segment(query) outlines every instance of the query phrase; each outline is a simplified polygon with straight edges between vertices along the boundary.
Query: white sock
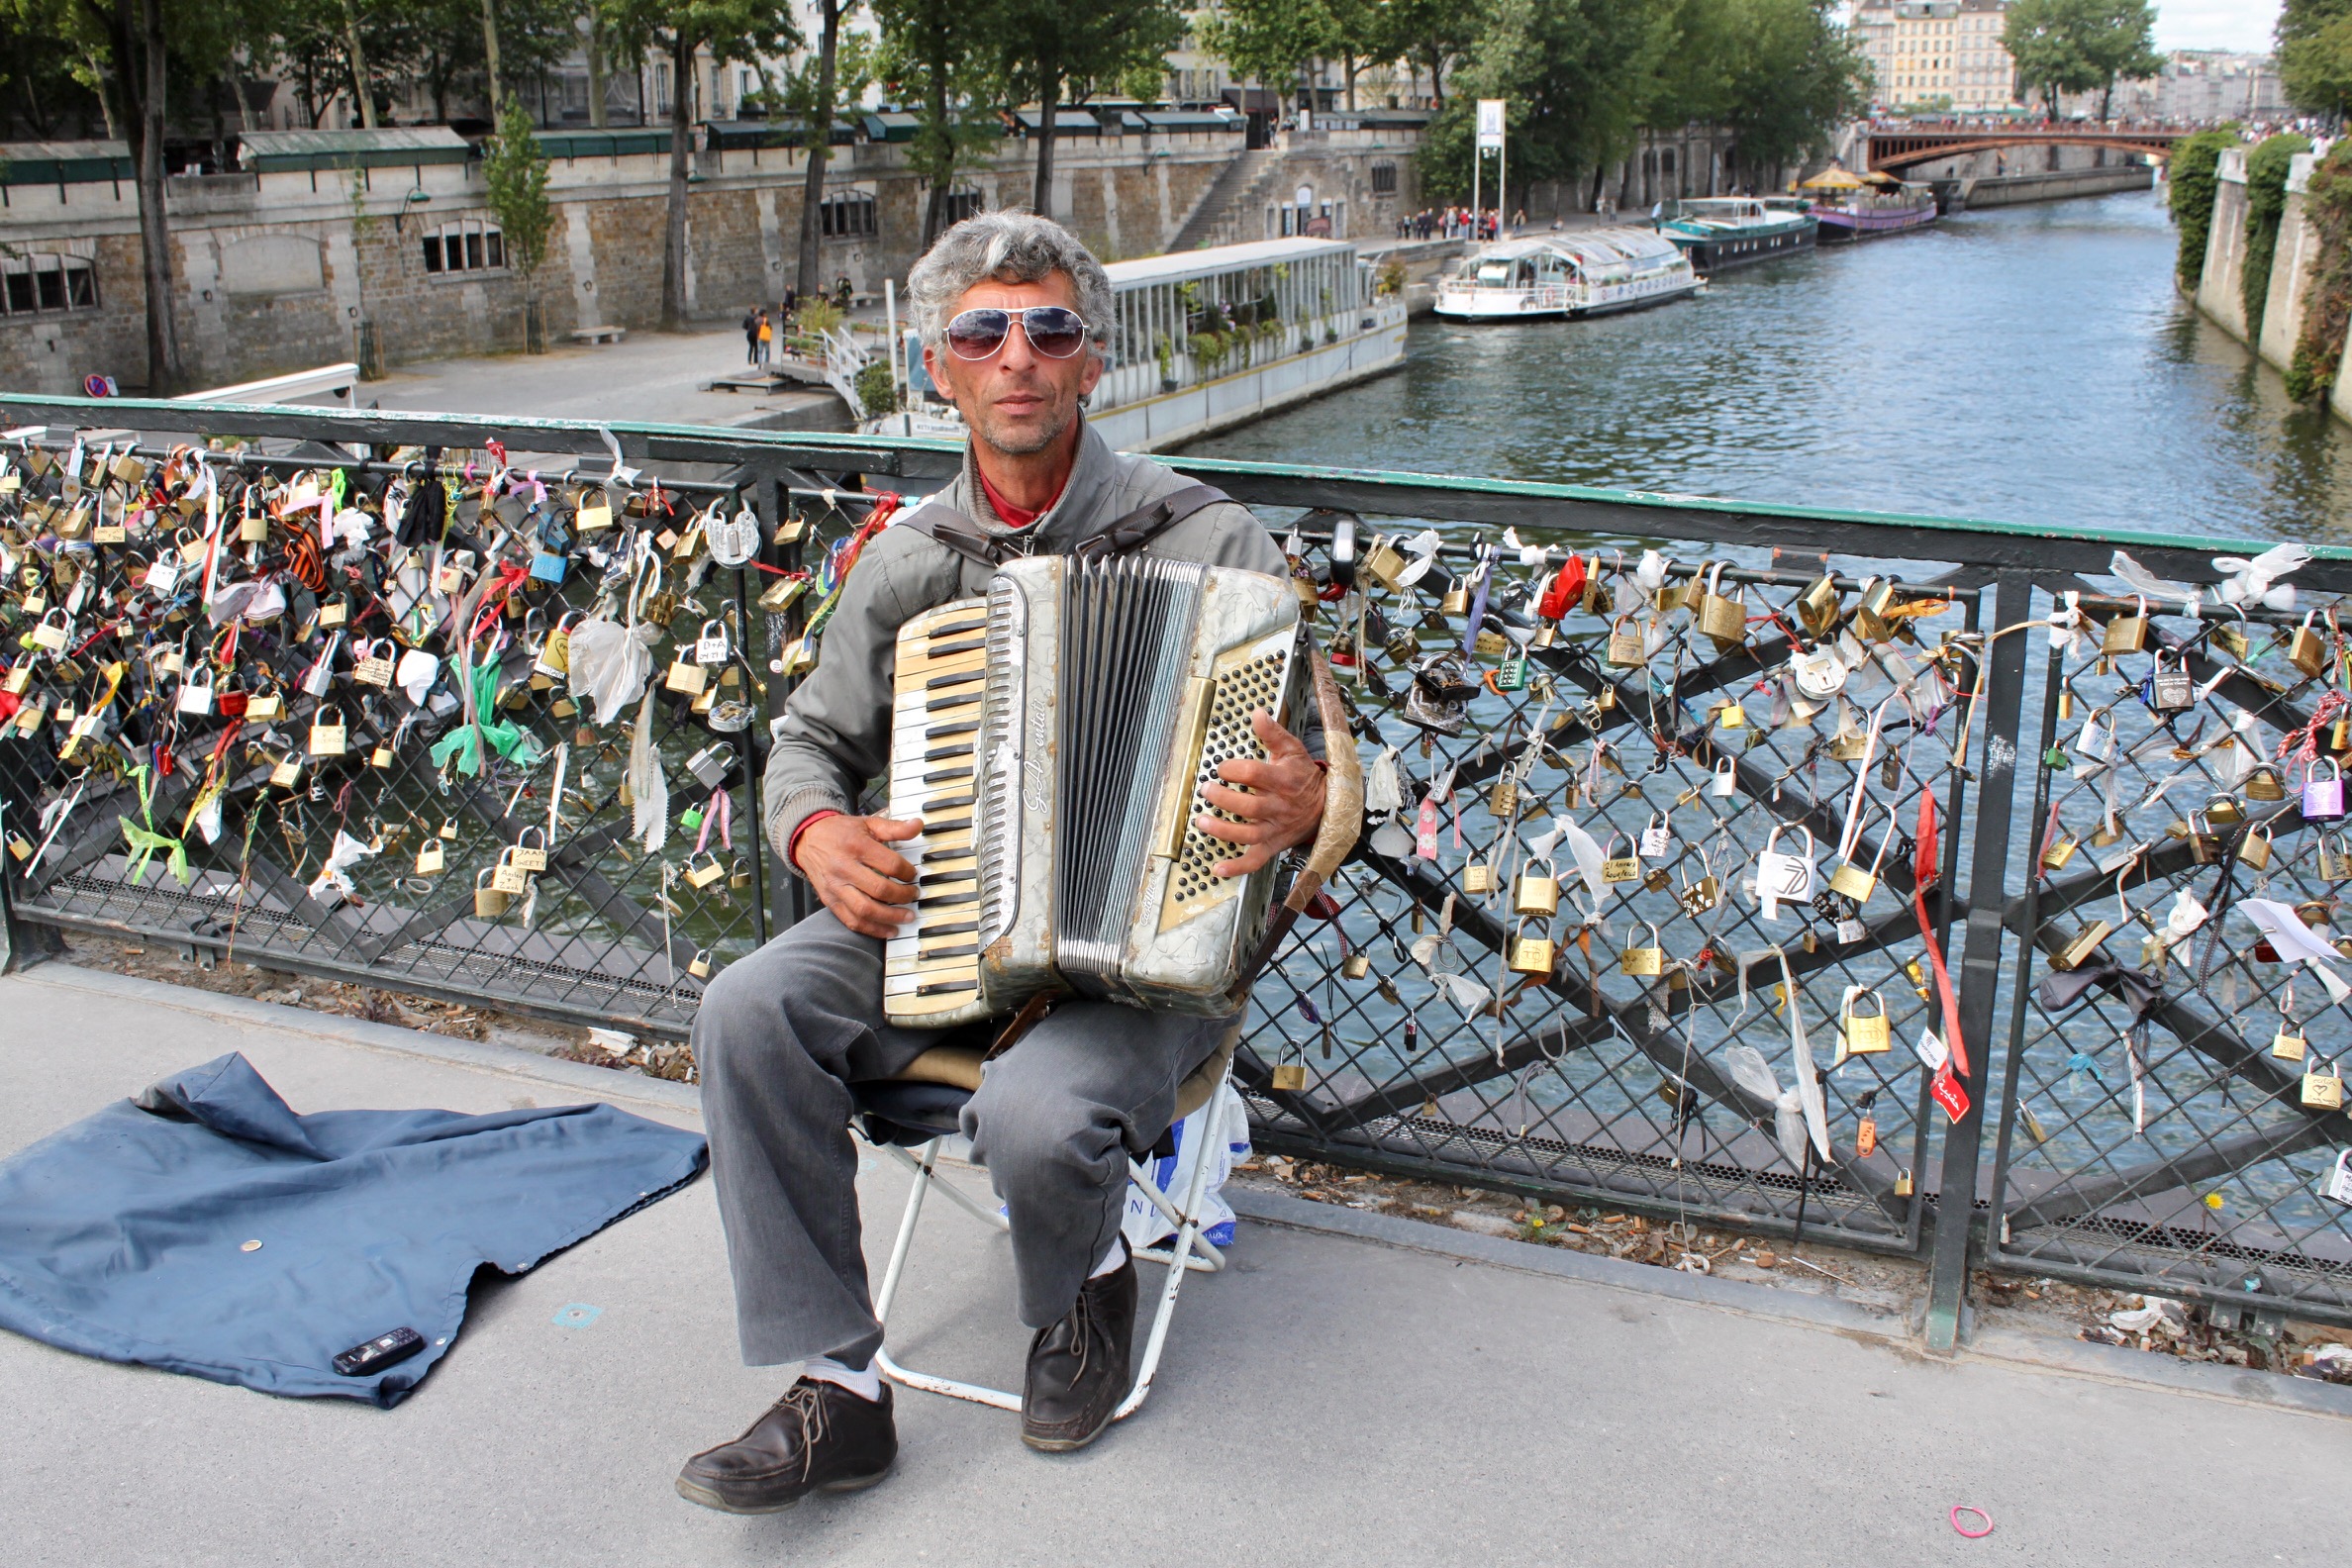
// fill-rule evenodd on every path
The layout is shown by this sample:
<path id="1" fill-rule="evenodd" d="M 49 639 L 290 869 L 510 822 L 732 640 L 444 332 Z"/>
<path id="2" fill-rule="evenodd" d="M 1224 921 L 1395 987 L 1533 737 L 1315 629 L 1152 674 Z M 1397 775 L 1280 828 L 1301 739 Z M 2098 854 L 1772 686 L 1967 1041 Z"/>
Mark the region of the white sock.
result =
<path id="1" fill-rule="evenodd" d="M 802 1375 L 808 1378 L 832 1383 L 844 1388 L 868 1401 L 879 1401 L 881 1391 L 879 1374 L 870 1365 L 853 1370 L 827 1355 L 809 1358 L 804 1366 Z"/>
<path id="2" fill-rule="evenodd" d="M 1126 1263 L 1127 1255 L 1123 1239 L 1115 1236 L 1108 1251 L 1090 1273 L 1089 1278 L 1098 1278 L 1114 1272 Z"/>

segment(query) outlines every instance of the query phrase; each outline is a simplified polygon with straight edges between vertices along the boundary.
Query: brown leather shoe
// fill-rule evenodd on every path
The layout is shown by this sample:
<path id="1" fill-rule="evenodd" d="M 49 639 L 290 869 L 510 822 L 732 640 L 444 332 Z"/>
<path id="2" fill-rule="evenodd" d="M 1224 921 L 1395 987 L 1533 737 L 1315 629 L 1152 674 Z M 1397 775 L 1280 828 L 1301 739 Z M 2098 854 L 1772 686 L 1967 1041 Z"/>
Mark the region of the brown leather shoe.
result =
<path id="1" fill-rule="evenodd" d="M 1035 1334 L 1029 1357 L 1023 1404 L 1023 1441 L 1039 1451 L 1060 1452 L 1081 1449 L 1101 1434 L 1129 1387 L 1131 1339 L 1138 1291 L 1131 1251 L 1119 1269 L 1086 1281 L 1069 1316 Z"/>
<path id="2" fill-rule="evenodd" d="M 889 1473 L 897 1450 L 890 1385 L 884 1384 L 879 1401 L 868 1401 L 838 1385 L 803 1377 L 739 1438 L 690 1457 L 677 1478 L 676 1489 L 683 1498 L 711 1509 L 735 1514 L 765 1514 L 787 1510 L 813 1491 L 849 1492 L 875 1485 Z"/>

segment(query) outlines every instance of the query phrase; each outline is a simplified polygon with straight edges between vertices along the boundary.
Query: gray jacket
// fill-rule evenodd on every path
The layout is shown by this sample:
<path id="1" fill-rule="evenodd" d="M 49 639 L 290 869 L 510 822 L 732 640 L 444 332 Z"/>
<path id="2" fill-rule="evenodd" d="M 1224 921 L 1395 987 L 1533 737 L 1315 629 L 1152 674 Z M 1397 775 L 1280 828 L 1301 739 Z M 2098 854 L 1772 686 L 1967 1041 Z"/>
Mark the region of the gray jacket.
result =
<path id="1" fill-rule="evenodd" d="M 838 607 L 822 634 L 818 665 L 789 698 L 765 773 L 766 829 L 779 854 L 786 854 L 792 835 L 809 817 L 825 809 L 854 814 L 861 790 L 888 767 L 895 637 L 906 620 L 953 599 L 985 595 L 991 570 L 917 531 L 894 524 L 867 543 L 849 575 Z M 1090 425 L 1082 429 L 1075 467 L 1061 497 L 1029 531 L 1034 552 L 1066 552 L 1105 526 L 1191 482 L 1146 456 L 1114 453 Z M 1238 504 L 1218 504 L 1175 523 L 1142 547 L 1143 554 L 1288 575 L 1282 550 L 1249 511 Z M 934 499 L 965 514 L 991 536 L 1014 536 L 988 505 L 967 446 L 963 472 Z"/>

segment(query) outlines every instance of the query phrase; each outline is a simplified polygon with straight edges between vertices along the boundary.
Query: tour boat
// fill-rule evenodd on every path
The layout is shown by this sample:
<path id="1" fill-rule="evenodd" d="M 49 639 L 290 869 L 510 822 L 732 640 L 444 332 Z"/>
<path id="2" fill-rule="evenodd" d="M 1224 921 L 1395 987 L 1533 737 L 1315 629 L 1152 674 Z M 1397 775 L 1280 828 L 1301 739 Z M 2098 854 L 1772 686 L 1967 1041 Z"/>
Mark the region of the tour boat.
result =
<path id="1" fill-rule="evenodd" d="M 1710 274 L 1814 246 L 1818 225 L 1807 201 L 1786 198 L 1713 197 L 1668 201 L 1661 212 L 1658 231 L 1679 245 L 1699 271 Z"/>
<path id="2" fill-rule="evenodd" d="M 1116 450 L 1155 451 L 1253 421 L 1267 414 L 1403 366 L 1407 319 L 1403 296 L 1384 291 L 1371 265 L 1349 242 L 1300 237 L 1202 248 L 1108 263 L 1115 313 L 1105 372 L 1087 402 L 1087 419 Z M 862 424 L 869 433 L 962 437 L 961 422 L 923 369 L 920 340 L 910 331 L 901 341 L 907 409 Z"/>
<path id="3" fill-rule="evenodd" d="M 1834 167 L 1801 185 L 1799 190 L 1814 192 L 1810 210 L 1817 221 L 1820 244 L 1843 243 L 1913 231 L 1934 224 L 1939 212 L 1930 186 L 1903 182 L 1876 170 L 1860 178 Z"/>
<path id="4" fill-rule="evenodd" d="M 1645 228 L 1616 227 L 1508 240 L 1485 246 L 1458 264 L 1458 270 L 1439 280 L 1433 309 L 1439 316 L 1464 321 L 1522 320 L 1592 316 L 1655 305 L 1695 292 L 1700 282 L 1691 261 L 1673 241 Z"/>

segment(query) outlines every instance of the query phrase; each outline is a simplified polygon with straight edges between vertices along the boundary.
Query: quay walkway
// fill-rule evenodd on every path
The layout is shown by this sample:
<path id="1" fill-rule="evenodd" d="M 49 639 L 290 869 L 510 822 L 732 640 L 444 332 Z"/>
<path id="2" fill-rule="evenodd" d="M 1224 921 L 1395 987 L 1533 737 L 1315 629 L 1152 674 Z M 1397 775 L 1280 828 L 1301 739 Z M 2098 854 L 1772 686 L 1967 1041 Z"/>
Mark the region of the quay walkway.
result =
<path id="1" fill-rule="evenodd" d="M 1003 1414 L 900 1391 L 900 1471 L 876 1491 L 757 1519 L 707 1514 L 671 1493 L 677 1461 L 744 1425 L 785 1377 L 737 1365 L 722 1241 L 707 1177 L 515 1281 L 477 1283 L 464 1336 L 417 1394 L 395 1411 L 287 1399 L 89 1360 L 0 1334 L 0 1508 L 13 1564 L 49 1565 L 888 1563 L 1453 1564 L 2317 1562 L 2335 1555 L 2288 1499 L 2331 1497 L 2352 1457 L 2352 1391 L 2066 1342 L 1978 1343 L 1952 1362 L 1920 1357 L 1908 1327 L 1841 1304 L 1249 1193 L 1231 1272 L 1191 1284 L 1151 1402 L 1084 1454 L 1050 1460 L 1026 1451 Z M 176 1069 L 242 1049 L 298 1110 L 430 1105 L 476 1112 L 597 1099 L 689 1127 L 698 1120 L 692 1089 L 537 1056 L 56 964 L 2 979 L 0 1154 L 9 1153 Z M 908 1354 L 985 1380 L 1016 1380 L 1026 1336 L 1013 1322 L 1005 1244 L 942 1203 L 931 1211 L 900 1322 Z M 861 1192 L 885 1243 L 905 1189 L 895 1164 L 869 1158 Z M 1948 1521 L 1955 1503 L 1987 1509 L 1995 1533 L 1965 1541 Z M 584 1328 L 555 1323 L 575 1303 L 602 1309 Z"/>

